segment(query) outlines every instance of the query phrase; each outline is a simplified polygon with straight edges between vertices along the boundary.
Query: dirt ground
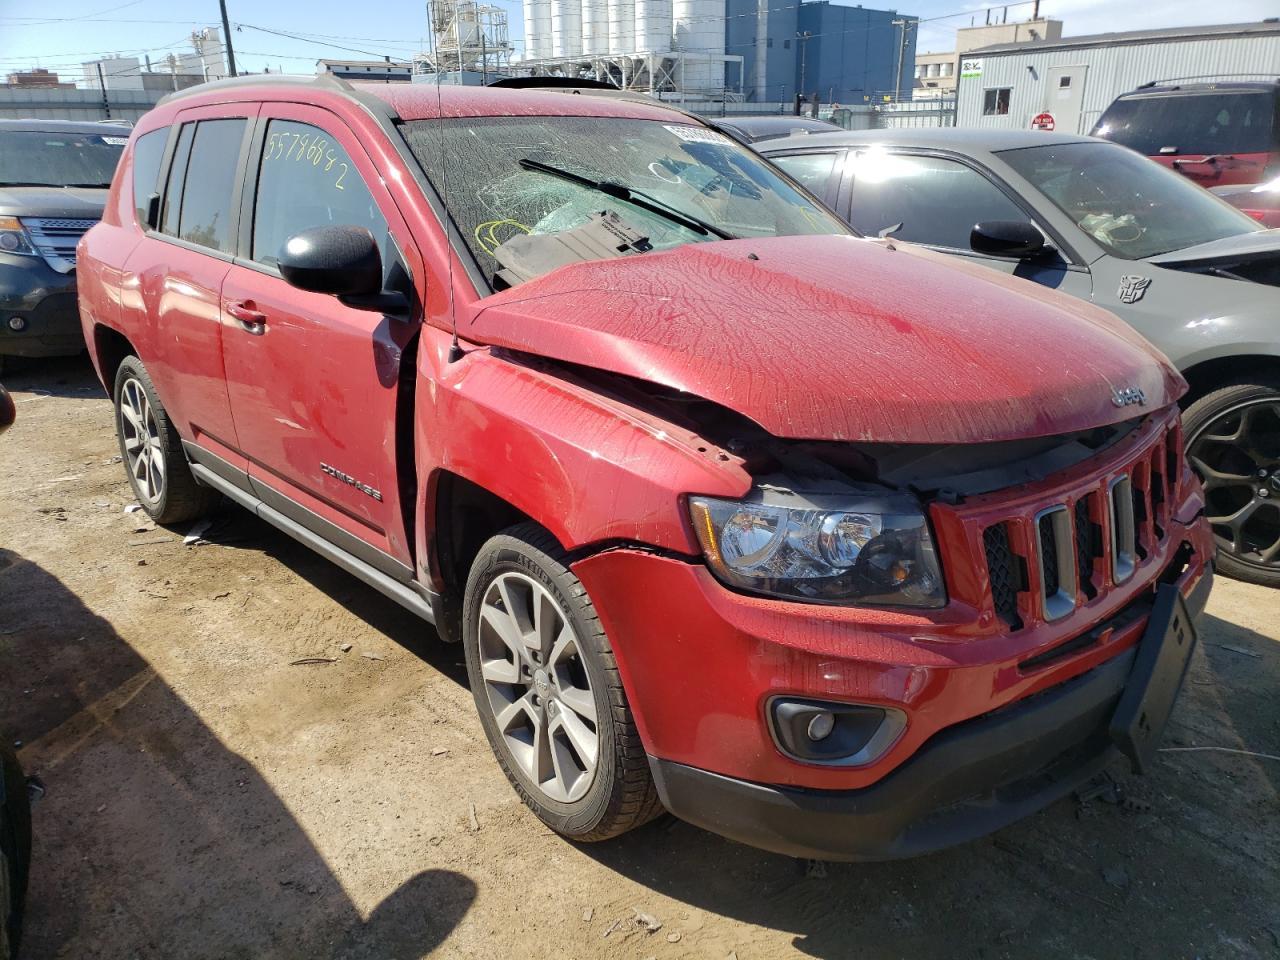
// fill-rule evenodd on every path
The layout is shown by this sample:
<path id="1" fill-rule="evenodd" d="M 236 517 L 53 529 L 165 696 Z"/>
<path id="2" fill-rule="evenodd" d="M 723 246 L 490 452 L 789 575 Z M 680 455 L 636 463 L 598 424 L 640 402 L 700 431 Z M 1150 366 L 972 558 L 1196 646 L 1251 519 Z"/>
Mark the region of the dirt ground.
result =
<path id="1" fill-rule="evenodd" d="M 22 761 L 48 788 L 37 810 L 26 958 L 344 958 L 481 957 L 752 958 L 800 955 L 829 958 L 1231 958 L 1280 956 L 1280 762 L 1221 752 L 1169 751 L 1149 778 L 1121 777 L 1124 797 L 1067 800 L 995 836 L 940 855 L 892 864 L 805 864 L 730 843 L 667 817 L 608 845 L 575 846 L 547 831 L 517 800 L 490 755 L 466 689 L 460 651 L 376 593 L 241 510 L 225 506 L 205 544 L 185 547 L 181 530 L 158 529 L 134 512 L 116 448 L 109 405 L 83 361 L 41 364 L 11 379 L 21 421 L 0 443 L 0 727 L 22 742 Z M 1166 737 L 1166 747 L 1221 747 L 1280 755 L 1280 593 L 1220 580 L 1201 626 L 1202 642 Z M 662 925 L 653 932 L 634 919 L 638 910 Z"/>

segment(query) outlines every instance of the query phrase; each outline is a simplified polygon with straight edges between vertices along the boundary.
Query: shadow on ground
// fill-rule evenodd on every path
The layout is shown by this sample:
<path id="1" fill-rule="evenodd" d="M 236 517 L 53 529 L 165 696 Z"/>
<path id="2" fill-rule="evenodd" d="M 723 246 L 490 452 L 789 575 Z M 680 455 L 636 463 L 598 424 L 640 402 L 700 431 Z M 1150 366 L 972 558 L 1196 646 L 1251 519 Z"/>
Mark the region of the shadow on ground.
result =
<path id="1" fill-rule="evenodd" d="M 1153 776 L 1133 778 L 1122 761 L 1112 771 L 1122 788 L 1103 799 L 1068 799 L 995 835 L 937 855 L 896 863 L 808 864 L 732 843 L 667 817 L 616 841 L 576 848 L 613 872 L 688 906 L 761 927 L 788 931 L 801 954 L 829 958 L 894 956 L 1161 958 L 1186 955 L 1187 944 L 1206 945 L 1203 956 L 1267 956 L 1280 947 L 1280 888 L 1267 852 L 1277 844 L 1274 768 L 1252 761 L 1229 761 L 1225 777 L 1207 755 L 1167 754 Z M 1221 742 L 1235 747 L 1269 743 L 1276 727 L 1271 678 L 1280 675 L 1280 644 L 1209 615 L 1201 620 L 1202 646 L 1165 742 Z M 438 643 L 417 619 L 345 573 L 243 512 L 230 507 L 223 534 L 247 548 L 262 549 L 434 668 L 465 686 L 458 650 Z"/>
<path id="2" fill-rule="evenodd" d="M 105 396 L 103 388 L 98 382 L 87 353 L 83 353 L 76 356 L 38 359 L 5 357 L 0 380 L 10 392 L 19 391 L 40 395 L 74 398 L 100 398 Z"/>
<path id="3" fill-rule="evenodd" d="M 410 878 L 364 919 L 287 809 L 247 759 L 225 748 L 203 723 L 103 619 L 90 612 L 57 578 L 8 550 L 0 549 L 0 726 L 24 741 L 23 765 L 41 776 L 49 793 L 35 810 L 35 850 L 25 955 L 34 958 L 66 956 L 64 945 L 76 943 L 79 957 L 116 956 L 121 944 L 135 944 L 137 958 L 201 957 L 419 957 L 440 944 L 466 913 L 477 893 L 474 883 L 460 872 L 430 869 Z M 79 862 L 48 863 L 40 858 L 41 846 L 78 852 Z M 237 918 L 235 947 L 224 944 L 227 917 Z M 155 918 L 172 918 L 175 899 L 187 907 L 179 926 Z M 73 779 L 83 793 L 73 796 L 60 788 Z"/>

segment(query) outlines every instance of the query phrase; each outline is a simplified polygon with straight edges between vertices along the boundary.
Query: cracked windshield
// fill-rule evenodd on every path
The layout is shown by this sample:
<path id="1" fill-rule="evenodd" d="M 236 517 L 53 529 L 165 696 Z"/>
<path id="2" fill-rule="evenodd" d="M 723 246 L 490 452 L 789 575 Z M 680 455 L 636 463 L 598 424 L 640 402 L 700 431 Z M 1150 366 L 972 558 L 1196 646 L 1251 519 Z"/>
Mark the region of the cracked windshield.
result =
<path id="1" fill-rule="evenodd" d="M 504 289 L 571 262 L 631 255 L 698 242 L 737 238 L 850 233 L 837 220 L 760 159 L 722 134 L 695 125 L 603 117 L 529 117 L 408 122 L 405 137 L 444 201 L 480 267 L 495 289 Z"/>

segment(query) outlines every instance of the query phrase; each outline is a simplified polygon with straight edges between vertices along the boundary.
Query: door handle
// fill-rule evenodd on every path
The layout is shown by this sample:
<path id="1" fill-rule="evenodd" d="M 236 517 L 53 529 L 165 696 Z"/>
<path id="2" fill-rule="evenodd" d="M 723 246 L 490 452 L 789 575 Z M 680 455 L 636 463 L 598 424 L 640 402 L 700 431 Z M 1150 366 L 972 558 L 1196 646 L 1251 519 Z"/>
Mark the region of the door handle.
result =
<path id="1" fill-rule="evenodd" d="M 233 301 L 226 304 L 226 311 L 251 332 L 259 333 L 266 327 L 266 314 L 256 309 L 252 299 L 243 301 Z"/>

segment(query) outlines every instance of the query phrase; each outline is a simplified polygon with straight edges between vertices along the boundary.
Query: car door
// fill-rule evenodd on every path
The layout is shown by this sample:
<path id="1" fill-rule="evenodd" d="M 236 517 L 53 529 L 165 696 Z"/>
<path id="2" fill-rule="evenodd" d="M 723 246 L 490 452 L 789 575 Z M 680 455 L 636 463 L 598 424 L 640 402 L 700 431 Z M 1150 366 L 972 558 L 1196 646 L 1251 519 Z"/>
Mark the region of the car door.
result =
<path id="1" fill-rule="evenodd" d="M 1032 259 L 987 256 L 971 250 L 969 236 L 974 225 L 983 221 L 1031 221 L 1052 240 L 1047 231 L 1013 193 L 985 171 L 955 156 L 870 148 L 855 150 L 845 163 L 849 169 L 849 188 L 839 211 L 857 231 L 873 237 L 900 224 L 892 233 L 893 238 L 919 243 L 956 256 L 970 258 L 992 268 L 1086 299 L 1092 292 L 1088 269 L 1072 263 L 1062 252 Z"/>
<path id="2" fill-rule="evenodd" d="M 189 441 L 242 468 L 223 368 L 224 315 L 220 309 L 222 283 L 230 269 L 236 238 L 243 157 L 249 148 L 251 125 L 258 106 L 243 103 L 197 108 L 180 113 L 171 128 L 152 132 L 139 139 L 163 138 L 165 182 L 156 184 L 160 205 L 146 204 L 155 214 L 155 223 L 142 223 L 143 238 L 127 258 L 122 279 L 122 309 L 129 312 L 126 322 L 168 413 Z M 154 139 L 146 148 L 153 151 L 158 143 Z"/>
<path id="3" fill-rule="evenodd" d="M 337 297 L 298 289 L 285 282 L 276 265 L 277 255 L 290 235 L 319 226 L 356 226 L 368 229 L 379 243 L 387 276 L 402 284 L 407 271 L 400 253 L 410 236 L 367 153 L 342 121 L 325 110 L 298 104 L 264 104 L 251 152 L 242 210 L 239 253 L 222 286 L 222 309 L 234 319 L 226 337 L 224 355 L 232 413 L 254 493 L 269 505 L 389 574 L 404 575 L 411 567 L 398 479 L 412 476 L 412 463 L 397 463 L 397 418 L 412 401 L 413 368 L 402 369 L 402 352 L 417 331 L 409 320 L 345 305 Z"/>
<path id="4" fill-rule="evenodd" d="M 826 205 L 834 209 L 837 203 L 841 179 L 844 171 L 846 150 L 838 148 L 820 149 L 802 149 L 767 154 L 768 159 L 801 184 Z"/>

